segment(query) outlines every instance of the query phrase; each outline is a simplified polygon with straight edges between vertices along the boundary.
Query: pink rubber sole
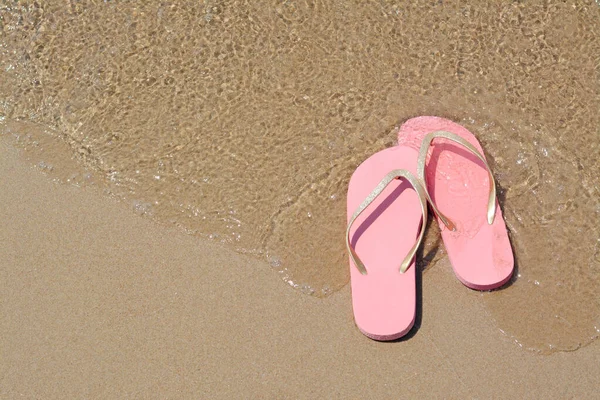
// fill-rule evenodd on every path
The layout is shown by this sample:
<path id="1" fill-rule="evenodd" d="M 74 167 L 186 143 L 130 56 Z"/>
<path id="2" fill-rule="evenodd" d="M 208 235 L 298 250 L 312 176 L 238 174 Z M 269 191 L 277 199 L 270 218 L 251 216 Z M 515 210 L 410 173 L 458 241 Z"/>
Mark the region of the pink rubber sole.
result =
<path id="1" fill-rule="evenodd" d="M 442 238 L 455 274 L 464 285 L 476 290 L 491 290 L 504 285 L 512 276 L 514 265 L 514 258 L 502 212 L 498 203 L 493 224 L 489 225 L 486 220 L 487 200 L 490 181 L 484 164 L 460 145 L 445 139 L 436 139 L 430 148 L 426 165 L 426 173 L 427 189 L 438 208 L 457 225 L 457 231 L 449 231 L 438 218 L 442 234 Z M 446 119 L 426 116 L 410 119 L 401 126 L 398 136 L 399 145 L 406 146 L 418 149 L 424 136 L 431 132 L 441 130 L 451 132 L 460 136 L 471 143 L 483 154 L 483 150 L 475 136 L 462 126 Z"/>
<path id="2" fill-rule="evenodd" d="M 399 266 L 416 241 L 422 221 L 422 217 L 418 195 L 409 183 L 404 180 L 398 180 L 392 182 L 356 220 L 350 233 L 350 240 L 369 273 L 362 276 L 350 258 L 350 269 L 353 311 L 356 323 L 361 332 L 371 339 L 382 341 L 398 339 L 410 331 L 415 321 L 416 301 L 415 267 L 414 262 L 405 273 L 399 273 Z M 352 175 L 349 185 L 347 201 L 349 219 L 360 204 L 373 190 L 385 175 L 395 169 L 405 169 L 415 173 L 417 154 L 412 148 L 397 146 L 376 153 L 361 164 Z"/>

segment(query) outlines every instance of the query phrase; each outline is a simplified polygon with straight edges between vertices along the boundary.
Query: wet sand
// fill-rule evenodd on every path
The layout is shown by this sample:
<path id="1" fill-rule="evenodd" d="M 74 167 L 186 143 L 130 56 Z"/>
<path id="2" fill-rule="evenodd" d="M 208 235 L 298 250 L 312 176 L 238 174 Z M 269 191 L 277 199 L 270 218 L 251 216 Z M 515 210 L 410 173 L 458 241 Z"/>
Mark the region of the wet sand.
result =
<path id="1" fill-rule="evenodd" d="M 600 345 L 597 341 L 577 351 L 541 355 L 525 350 L 501 332 L 479 293 L 466 289 L 454 277 L 444 258 L 422 277 L 418 327 L 404 342 L 378 343 L 365 338 L 354 326 L 348 286 L 324 299 L 307 296 L 283 284 L 267 264 L 133 214 L 127 205 L 97 193 L 97 189 L 57 184 L 22 160 L 15 147 L 0 143 L 0 332 L 0 398 L 394 398 L 403 397 L 456 398 L 594 398 L 600 388 L 597 380 Z"/>
<path id="2" fill-rule="evenodd" d="M 269 5 L 209 0 L 202 2 L 18 2 L 0 6 L 0 133 L 38 154 L 32 162 L 70 181 L 86 182 L 89 174 L 109 193 L 129 204 L 134 211 L 269 263 L 283 281 L 305 293 L 325 297 L 346 286 L 349 277 L 342 235 L 345 228 L 345 194 L 349 177 L 356 166 L 374 152 L 395 144 L 397 128 L 410 117 L 437 114 L 467 126 L 480 140 L 493 168 L 519 271 L 510 289 L 483 298 L 503 330 L 524 346 L 540 352 L 574 350 L 598 337 L 600 322 L 600 241 L 599 85 L 600 9 L 595 1 L 549 2 L 427 1 L 408 3 L 400 1 L 287 1 Z M 434 228 L 427 236 L 429 267 L 445 257 Z M 57 157 L 77 160 L 72 169 L 50 160 Z"/>

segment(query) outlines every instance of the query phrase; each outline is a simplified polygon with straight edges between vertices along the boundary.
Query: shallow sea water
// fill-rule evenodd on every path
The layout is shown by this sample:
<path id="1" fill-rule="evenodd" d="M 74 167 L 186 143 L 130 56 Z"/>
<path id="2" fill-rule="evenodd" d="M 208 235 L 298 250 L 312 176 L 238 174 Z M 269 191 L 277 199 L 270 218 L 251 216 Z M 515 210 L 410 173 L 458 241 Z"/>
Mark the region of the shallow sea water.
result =
<path id="1" fill-rule="evenodd" d="M 67 183 L 96 185 L 131 205 L 134 212 L 182 227 L 188 232 L 265 259 L 287 284 L 315 296 L 327 296 L 348 282 L 348 262 L 344 247 L 346 186 L 353 169 L 372 153 L 394 144 L 398 127 L 408 118 L 423 114 L 447 117 L 468 127 L 480 140 L 493 167 L 519 270 L 510 287 L 481 295 L 499 328 L 523 347 L 542 352 L 573 350 L 600 336 L 600 162 L 597 155 L 600 149 L 600 7 L 593 1 L 538 2 L 424 1 L 412 4 L 402 1 L 202 1 L 168 2 L 66 2 L 0 1 L 0 133 L 22 147 L 38 167 Z M 429 228 L 420 268 L 431 269 L 444 253 L 435 224 Z"/>

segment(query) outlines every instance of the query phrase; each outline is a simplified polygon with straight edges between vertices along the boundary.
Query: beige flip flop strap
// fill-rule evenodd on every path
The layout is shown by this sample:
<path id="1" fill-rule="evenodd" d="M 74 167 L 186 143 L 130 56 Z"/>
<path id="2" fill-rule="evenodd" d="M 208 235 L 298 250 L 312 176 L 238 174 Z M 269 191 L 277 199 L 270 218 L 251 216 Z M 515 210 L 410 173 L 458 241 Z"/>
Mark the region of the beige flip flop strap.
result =
<path id="1" fill-rule="evenodd" d="M 352 226 L 356 219 L 383 191 L 394 179 L 405 178 L 413 187 L 418 195 L 421 207 L 423 218 L 418 239 L 400 265 L 399 270 L 402 274 L 408 269 L 416 252 L 422 241 L 424 235 L 427 218 L 427 203 L 425 191 L 415 176 L 409 171 L 402 169 L 398 169 L 390 172 L 385 176 L 375 188 L 359 206 L 351 217 L 347 227 L 346 236 L 346 245 L 354 263 L 362 275 L 367 275 L 367 270 L 355 251 L 350 242 L 350 231 Z"/>
<path id="2" fill-rule="evenodd" d="M 425 136 L 421 145 L 417 165 L 417 173 L 423 185 L 427 198 L 433 209 L 448 229 L 455 231 L 456 227 L 454 223 L 440 212 L 432 200 L 427 190 L 427 186 L 425 174 L 425 164 L 428 151 L 433 140 L 437 138 L 444 138 L 462 145 L 484 163 L 488 173 L 490 181 L 490 185 L 487 210 L 487 222 L 491 225 L 495 219 L 496 201 L 496 187 L 494 178 L 490 168 L 484 156 L 469 142 L 457 134 L 445 131 L 436 131 L 430 133 Z"/>

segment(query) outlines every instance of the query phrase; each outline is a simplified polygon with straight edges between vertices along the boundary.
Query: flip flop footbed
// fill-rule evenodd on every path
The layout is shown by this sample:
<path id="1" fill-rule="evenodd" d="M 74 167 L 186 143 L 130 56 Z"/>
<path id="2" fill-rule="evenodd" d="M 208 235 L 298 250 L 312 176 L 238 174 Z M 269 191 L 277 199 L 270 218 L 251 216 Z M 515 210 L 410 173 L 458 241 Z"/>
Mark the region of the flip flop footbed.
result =
<path id="1" fill-rule="evenodd" d="M 433 141 L 428 154 L 425 171 L 427 189 L 437 208 L 457 226 L 455 231 L 450 230 L 439 220 L 443 240 L 456 276 L 467 286 L 474 289 L 487 290 L 501 286 L 509 280 L 512 274 L 514 265 L 513 254 L 501 209 L 496 201 L 495 221 L 490 225 L 487 221 L 487 204 L 490 185 L 490 181 L 485 164 L 463 146 L 447 139 L 439 138 Z M 446 131 L 458 135 L 472 144 L 483 155 L 483 150 L 475 136 L 462 126 L 449 120 L 437 117 L 419 117 L 408 120 L 401 126 L 398 136 L 400 145 L 418 149 L 424 137 L 429 133 L 437 131 Z"/>
<path id="2" fill-rule="evenodd" d="M 384 190 L 353 223 L 349 235 L 351 244 L 364 264 L 367 271 L 366 276 L 361 274 L 350 257 L 352 301 L 356 324 L 365 335 L 376 340 L 393 340 L 406 334 L 414 325 L 416 305 L 415 270 L 414 260 L 405 273 L 399 273 L 399 267 L 417 239 L 422 221 L 422 213 L 418 194 L 406 179 L 393 180 Z M 397 146 L 376 153 L 361 164 L 353 174 L 349 183 L 348 196 L 348 221 L 359 206 L 371 193 L 386 174 L 395 169 L 405 169 L 415 174 L 417 152 L 407 147 Z"/>

